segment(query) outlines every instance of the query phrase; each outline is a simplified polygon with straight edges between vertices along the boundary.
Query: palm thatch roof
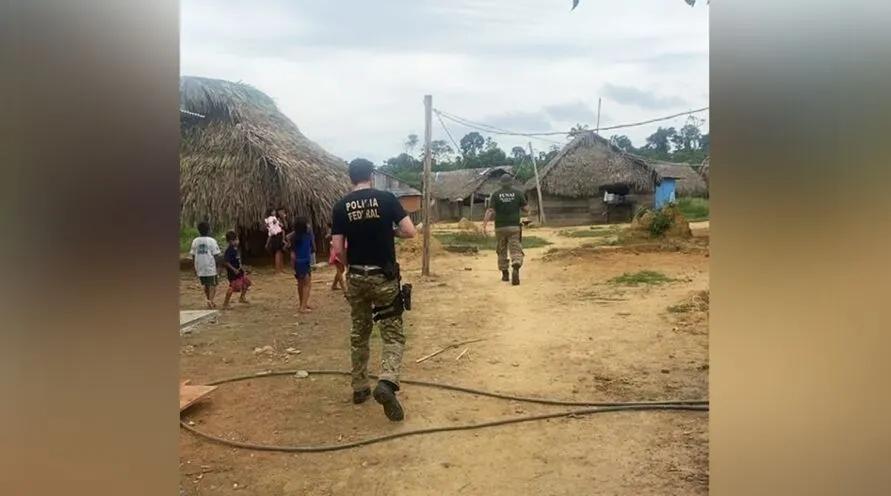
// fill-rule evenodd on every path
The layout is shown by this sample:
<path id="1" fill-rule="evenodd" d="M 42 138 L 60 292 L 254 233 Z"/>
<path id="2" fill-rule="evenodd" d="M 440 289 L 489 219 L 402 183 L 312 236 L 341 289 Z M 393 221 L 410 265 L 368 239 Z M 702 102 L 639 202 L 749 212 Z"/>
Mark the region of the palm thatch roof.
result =
<path id="1" fill-rule="evenodd" d="M 708 192 L 707 184 L 699 174 L 688 164 L 681 164 L 656 161 L 652 161 L 652 164 L 657 173 L 664 178 L 676 178 L 675 192 L 677 197 L 702 197 L 707 196 Z"/>
<path id="2" fill-rule="evenodd" d="M 552 195 L 577 198 L 598 195 L 604 188 L 627 187 L 638 193 L 653 193 L 658 176 L 652 166 L 646 159 L 621 151 L 607 140 L 592 132 L 586 132 L 578 135 L 569 143 L 549 162 L 538 171 L 543 192 Z M 527 190 L 535 189 L 536 185 L 534 177 L 525 184 Z"/>
<path id="3" fill-rule="evenodd" d="M 181 198 L 181 221 L 189 224 L 207 218 L 214 226 L 250 228 L 259 225 L 267 207 L 283 206 L 294 214 L 305 216 L 316 226 L 322 226 L 330 222 L 332 204 L 350 190 L 346 163 L 304 136 L 293 122 L 280 112 L 272 98 L 249 85 L 199 77 L 182 77 L 180 81 L 181 108 L 188 109 L 188 113 L 181 112 L 180 188 Z M 196 120 L 191 114 L 198 114 L 204 117 Z"/>
<path id="4" fill-rule="evenodd" d="M 435 199 L 462 202 L 469 198 L 474 193 L 486 195 L 498 188 L 497 181 L 503 174 L 512 174 L 512 166 L 497 166 L 493 167 L 470 169 L 463 169 L 433 173 L 431 180 L 431 196 Z"/>
<path id="5" fill-rule="evenodd" d="M 543 192 L 559 196 L 579 198 L 598 195 L 605 189 L 626 187 L 637 193 L 654 193 L 656 183 L 665 178 L 676 178 L 676 190 L 678 196 L 703 196 L 707 194 L 706 184 L 689 165 L 655 161 L 620 150 L 606 139 L 592 132 L 586 132 L 577 136 L 568 144 L 549 162 L 539 170 L 539 174 Z M 525 185 L 526 190 L 534 190 L 536 186 L 535 179 L 531 178 Z"/>
<path id="6" fill-rule="evenodd" d="M 697 173 L 702 177 L 707 186 L 709 181 L 709 172 L 710 156 L 707 156 L 703 161 Z"/>

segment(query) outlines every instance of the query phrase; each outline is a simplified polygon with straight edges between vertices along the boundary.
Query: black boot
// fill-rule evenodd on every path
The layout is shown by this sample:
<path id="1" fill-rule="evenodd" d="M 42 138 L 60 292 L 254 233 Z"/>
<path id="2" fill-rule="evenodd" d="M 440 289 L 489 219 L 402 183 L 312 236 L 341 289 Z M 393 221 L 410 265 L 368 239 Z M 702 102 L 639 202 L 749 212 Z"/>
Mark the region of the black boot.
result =
<path id="1" fill-rule="evenodd" d="M 502 281 L 506 282 L 510 281 L 509 272 L 508 270 L 502 270 Z"/>
<path id="2" fill-rule="evenodd" d="M 371 395 L 371 388 L 367 388 L 359 391 L 354 391 L 352 399 L 353 403 L 358 405 L 364 403 Z"/>
<path id="3" fill-rule="evenodd" d="M 374 390 L 373 396 L 376 401 L 383 406 L 386 417 L 392 421 L 402 421 L 404 418 L 404 411 L 396 396 L 397 386 L 388 381 L 380 380 Z"/>
<path id="4" fill-rule="evenodd" d="M 520 284 L 520 278 L 519 274 L 520 266 L 518 265 L 513 265 L 513 268 L 511 276 L 511 283 L 515 286 Z"/>

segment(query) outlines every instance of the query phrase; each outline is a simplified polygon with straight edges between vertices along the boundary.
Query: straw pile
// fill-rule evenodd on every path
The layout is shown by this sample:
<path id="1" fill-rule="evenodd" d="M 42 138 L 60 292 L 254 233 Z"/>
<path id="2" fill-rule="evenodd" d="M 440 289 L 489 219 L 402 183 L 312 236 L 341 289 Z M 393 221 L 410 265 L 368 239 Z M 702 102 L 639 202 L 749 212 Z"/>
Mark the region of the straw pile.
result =
<path id="1" fill-rule="evenodd" d="M 402 260 L 411 260 L 421 257 L 423 252 L 423 233 L 420 229 L 415 237 L 408 239 L 403 239 L 397 246 L 398 257 Z M 442 245 L 438 239 L 431 235 L 429 241 L 430 242 L 429 253 L 434 255 L 443 251 Z"/>
<path id="2" fill-rule="evenodd" d="M 660 237 L 673 238 L 688 239 L 692 237 L 692 233 L 689 223 L 676 205 L 670 204 L 658 211 L 654 210 L 648 210 L 634 218 L 631 224 L 630 234 L 638 233 L 638 238 L 642 233 L 652 237 L 652 230 L 654 222 L 657 220 L 657 214 L 666 219 L 669 223 L 668 227 Z"/>
<path id="3" fill-rule="evenodd" d="M 466 218 L 461 218 L 458 224 L 458 229 L 465 231 L 469 231 L 477 233 L 481 233 L 481 228 L 475 223 L 471 221 Z"/>

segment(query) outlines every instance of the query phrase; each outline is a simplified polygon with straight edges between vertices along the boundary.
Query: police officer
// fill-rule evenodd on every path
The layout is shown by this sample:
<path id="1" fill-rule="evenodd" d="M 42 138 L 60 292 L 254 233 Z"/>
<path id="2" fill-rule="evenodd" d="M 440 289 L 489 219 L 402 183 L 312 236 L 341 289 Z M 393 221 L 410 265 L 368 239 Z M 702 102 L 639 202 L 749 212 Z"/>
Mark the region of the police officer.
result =
<path id="1" fill-rule="evenodd" d="M 349 175 L 354 189 L 333 206 L 332 248 L 336 257 L 347 267 L 348 282 L 346 296 L 351 308 L 352 327 L 351 332 L 352 387 L 354 404 L 364 403 L 371 395 L 383 407 L 385 415 L 392 421 L 401 421 L 405 415 L 397 397 L 405 339 L 402 314 L 398 307 L 400 290 L 396 260 L 394 237 L 411 238 L 416 234 L 415 226 L 394 194 L 372 188 L 373 163 L 365 159 L 358 158 L 349 163 Z M 368 368 L 370 337 L 374 321 L 378 322 L 382 344 L 382 371 L 373 393 L 369 385 Z M 344 242 L 350 247 L 344 258 Z"/>
<path id="2" fill-rule="evenodd" d="M 502 281 L 511 281 L 513 285 L 520 285 L 519 271 L 522 266 L 524 254 L 522 246 L 521 231 L 521 212 L 528 212 L 529 208 L 524 194 L 513 187 L 513 178 L 507 174 L 503 174 L 500 179 L 501 187 L 490 196 L 489 207 L 486 212 L 483 223 L 483 232 L 487 233 L 487 224 L 494 216 L 497 245 L 498 268 L 502 273 Z M 509 266 L 513 268 L 509 276 L 508 270 Z"/>

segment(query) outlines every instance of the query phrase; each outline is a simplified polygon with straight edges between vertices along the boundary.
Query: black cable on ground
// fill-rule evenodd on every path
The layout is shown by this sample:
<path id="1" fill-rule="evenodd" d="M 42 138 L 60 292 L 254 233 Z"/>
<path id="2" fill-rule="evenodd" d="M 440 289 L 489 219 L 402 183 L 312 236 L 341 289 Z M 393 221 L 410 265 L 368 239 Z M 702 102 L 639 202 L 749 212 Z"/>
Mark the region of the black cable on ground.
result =
<path id="1" fill-rule="evenodd" d="M 180 424 L 182 428 L 203 439 L 227 446 L 258 451 L 313 453 L 337 451 L 366 446 L 410 436 L 447 432 L 472 430 L 535 421 L 568 417 L 576 417 L 601 413 L 623 411 L 667 410 L 682 411 L 709 411 L 708 400 L 646 401 L 648 402 L 580 402 L 515 396 L 472 389 L 458 386 L 413 380 L 402 380 L 401 383 L 447 390 L 514 401 L 549 405 L 570 406 L 584 406 L 588 408 L 529 416 L 517 417 L 481 423 L 429 428 L 398 432 L 343 444 L 320 446 L 281 446 L 257 444 L 226 439 L 199 431 L 181 419 Z M 295 375 L 298 370 L 260 373 L 238 376 L 209 383 L 208 385 L 214 386 L 266 377 Z M 333 375 L 350 376 L 348 372 L 324 370 L 306 371 L 309 375 Z"/>

